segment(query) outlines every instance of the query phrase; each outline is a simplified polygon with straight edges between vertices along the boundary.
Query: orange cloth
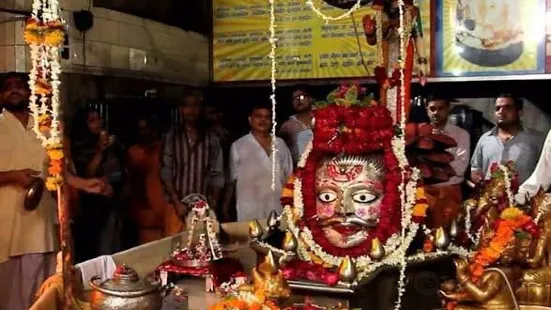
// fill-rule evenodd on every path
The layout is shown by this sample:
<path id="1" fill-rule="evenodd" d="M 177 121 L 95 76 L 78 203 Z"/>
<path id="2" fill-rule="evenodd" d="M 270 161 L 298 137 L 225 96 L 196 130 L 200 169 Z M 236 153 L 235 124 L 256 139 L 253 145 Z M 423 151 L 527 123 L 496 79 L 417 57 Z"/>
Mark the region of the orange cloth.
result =
<path id="1" fill-rule="evenodd" d="M 458 216 L 462 203 L 462 193 L 460 185 L 438 186 L 429 186 L 425 186 L 425 191 L 429 207 L 430 218 L 431 218 L 430 224 L 432 228 L 447 227 L 451 224 L 452 220 Z"/>
<path id="2" fill-rule="evenodd" d="M 46 280 L 39 289 L 36 295 L 36 301 L 29 310 L 60 310 L 64 309 L 64 300 L 63 279 L 61 273 L 57 273 Z M 73 310 L 87 310 L 91 309 L 90 304 L 78 298 L 73 298 Z M 77 285 L 81 283 L 75 279 L 73 285 L 73 289 L 77 289 L 77 295 L 79 295 Z"/>
<path id="3" fill-rule="evenodd" d="M 164 192 L 160 178 L 160 172 L 161 166 L 160 159 L 161 143 L 157 142 L 149 145 L 135 145 L 129 148 L 128 152 L 130 180 L 130 209 L 134 219 L 138 225 L 140 242 L 141 244 L 157 240 L 181 231 L 181 227 L 177 225 L 180 221 L 174 214 L 172 206 L 168 204 L 164 196 Z"/>

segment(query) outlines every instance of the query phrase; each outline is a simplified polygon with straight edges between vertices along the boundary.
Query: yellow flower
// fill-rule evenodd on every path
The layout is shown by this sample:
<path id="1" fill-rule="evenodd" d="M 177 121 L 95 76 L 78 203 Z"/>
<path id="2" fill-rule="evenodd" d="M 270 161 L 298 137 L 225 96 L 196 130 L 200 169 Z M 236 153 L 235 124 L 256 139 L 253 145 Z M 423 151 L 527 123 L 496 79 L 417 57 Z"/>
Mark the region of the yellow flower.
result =
<path id="1" fill-rule="evenodd" d="M 46 180 L 45 184 L 46 188 L 50 191 L 56 191 L 63 182 L 63 178 L 60 176 L 54 176 L 50 177 L 47 177 Z"/>
<path id="2" fill-rule="evenodd" d="M 44 43 L 47 45 L 52 46 L 58 46 L 62 44 L 63 44 L 65 35 L 64 31 L 60 29 L 55 29 L 47 32 L 44 39 Z"/>
<path id="3" fill-rule="evenodd" d="M 515 207 L 509 207 L 502 211 L 502 212 L 500 216 L 501 219 L 508 220 L 514 220 L 518 218 L 523 215 L 524 215 L 524 212 L 521 210 Z"/>
<path id="4" fill-rule="evenodd" d="M 52 150 L 48 150 L 47 153 L 50 159 L 50 160 L 54 161 L 56 160 L 60 160 L 64 157 L 63 150 L 61 149 L 50 149 Z"/>

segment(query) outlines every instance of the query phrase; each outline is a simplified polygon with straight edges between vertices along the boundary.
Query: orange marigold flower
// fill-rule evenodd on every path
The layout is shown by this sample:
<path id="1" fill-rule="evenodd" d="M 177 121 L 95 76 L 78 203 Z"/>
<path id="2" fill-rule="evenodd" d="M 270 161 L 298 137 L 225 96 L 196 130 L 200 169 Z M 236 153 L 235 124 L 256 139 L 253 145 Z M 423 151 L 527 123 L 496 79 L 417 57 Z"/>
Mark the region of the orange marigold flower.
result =
<path id="1" fill-rule="evenodd" d="M 418 204 L 416 204 L 413 210 L 413 211 L 412 215 L 416 217 L 422 217 L 426 216 L 426 211 L 428 208 L 428 204 L 420 203 Z"/>
<path id="2" fill-rule="evenodd" d="M 55 29 L 47 32 L 44 38 L 44 42 L 46 45 L 53 46 L 58 46 L 63 44 L 65 36 L 63 29 Z"/>
<path id="3" fill-rule="evenodd" d="M 262 304 L 255 302 L 256 303 L 252 303 L 249 308 L 249 310 L 262 310 Z"/>
<path id="4" fill-rule="evenodd" d="M 64 158 L 63 150 L 61 149 L 50 149 L 52 150 L 47 150 L 47 154 L 51 161 L 52 160 L 60 160 Z"/>

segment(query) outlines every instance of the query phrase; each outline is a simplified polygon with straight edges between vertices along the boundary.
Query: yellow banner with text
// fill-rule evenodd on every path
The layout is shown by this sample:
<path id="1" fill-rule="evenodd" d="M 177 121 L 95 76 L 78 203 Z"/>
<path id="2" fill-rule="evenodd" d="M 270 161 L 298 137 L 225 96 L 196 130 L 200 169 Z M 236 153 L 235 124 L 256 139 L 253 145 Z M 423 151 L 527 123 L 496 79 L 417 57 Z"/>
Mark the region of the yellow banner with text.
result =
<path id="1" fill-rule="evenodd" d="M 278 0 L 275 7 L 277 47 L 276 53 L 277 67 L 277 79 L 289 80 L 310 79 L 335 79 L 373 76 L 377 58 L 376 48 L 367 44 L 362 23 L 363 16 L 374 13 L 370 6 L 363 7 L 344 19 L 327 23 L 308 7 L 305 0 Z M 213 12 L 212 73 L 214 82 L 256 81 L 269 80 L 271 75 L 270 47 L 270 6 L 267 0 L 215 0 L 213 4 Z M 422 20 L 426 55 L 430 60 L 430 0 L 419 0 Z M 313 0 L 316 7 L 326 16 L 339 16 L 347 11 L 333 7 L 320 0 Z"/>

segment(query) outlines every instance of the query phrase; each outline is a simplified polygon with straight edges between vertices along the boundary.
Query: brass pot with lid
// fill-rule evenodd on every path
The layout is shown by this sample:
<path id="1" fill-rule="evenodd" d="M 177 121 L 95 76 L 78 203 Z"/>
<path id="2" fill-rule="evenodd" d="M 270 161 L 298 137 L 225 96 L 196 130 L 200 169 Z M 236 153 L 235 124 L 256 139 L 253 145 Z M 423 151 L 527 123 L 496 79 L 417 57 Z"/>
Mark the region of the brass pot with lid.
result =
<path id="1" fill-rule="evenodd" d="M 157 280 L 153 280 L 146 278 L 141 279 L 138 275 L 135 270 L 123 264 L 116 269 L 112 279 L 101 282 L 101 278 L 97 275 L 90 280 L 90 285 L 93 289 L 91 300 L 91 310 L 97 310 L 161 310 L 162 304 L 161 283 Z"/>

